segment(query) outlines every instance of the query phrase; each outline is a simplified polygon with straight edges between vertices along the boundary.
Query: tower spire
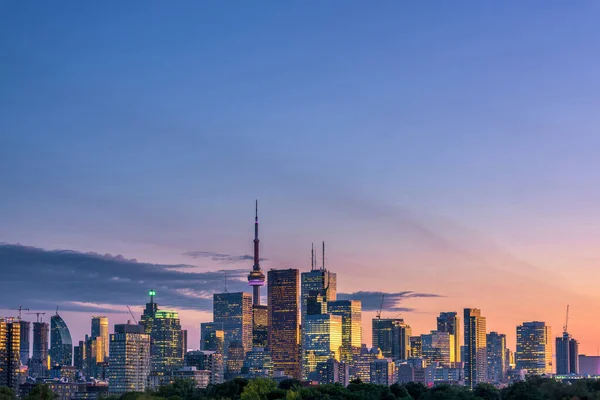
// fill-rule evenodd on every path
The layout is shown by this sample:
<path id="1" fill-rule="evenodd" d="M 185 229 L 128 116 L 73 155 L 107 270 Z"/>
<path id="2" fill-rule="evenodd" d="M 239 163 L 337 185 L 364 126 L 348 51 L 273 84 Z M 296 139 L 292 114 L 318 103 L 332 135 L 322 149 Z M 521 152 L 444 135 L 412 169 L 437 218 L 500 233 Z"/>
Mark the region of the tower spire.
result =
<path id="1" fill-rule="evenodd" d="M 313 271 L 315 267 L 314 252 L 314 243 L 311 243 L 311 271 Z"/>
<path id="2" fill-rule="evenodd" d="M 249 285 L 253 287 L 253 305 L 260 305 L 260 287 L 264 285 L 265 277 L 260 268 L 259 246 L 258 229 L 258 202 L 256 199 L 255 206 L 255 234 L 253 242 L 254 246 L 254 264 L 252 270 L 248 276 Z"/>
<path id="3" fill-rule="evenodd" d="M 325 243 L 323 240 L 322 245 L 322 270 L 325 271 Z"/>

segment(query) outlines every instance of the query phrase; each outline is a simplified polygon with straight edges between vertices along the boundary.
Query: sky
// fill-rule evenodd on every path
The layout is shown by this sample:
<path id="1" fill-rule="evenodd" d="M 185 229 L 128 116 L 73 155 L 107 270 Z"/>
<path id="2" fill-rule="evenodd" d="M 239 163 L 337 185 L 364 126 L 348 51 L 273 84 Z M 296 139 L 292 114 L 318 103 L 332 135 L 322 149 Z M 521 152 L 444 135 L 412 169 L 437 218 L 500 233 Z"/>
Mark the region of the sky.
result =
<path id="1" fill-rule="evenodd" d="M 507 334 L 509 348 L 514 348 L 516 324 L 541 319 L 559 336 L 570 304 L 569 330 L 580 342 L 582 353 L 596 354 L 600 348 L 597 293 L 600 229 L 600 191 L 598 187 L 600 107 L 598 2 L 566 2 L 447 2 L 271 1 L 239 3 L 181 1 L 171 4 L 154 2 L 1 2 L 0 7 L 0 250 L 0 308 L 6 316 L 20 305 L 51 314 L 58 306 L 76 341 L 89 331 L 89 316 L 106 312 L 112 324 L 128 320 L 127 304 L 139 315 L 151 287 L 157 291 L 157 303 L 179 310 L 193 349 L 199 338 L 199 322 L 210 321 L 210 294 L 223 290 L 226 273 L 229 290 L 249 290 L 242 281 L 251 264 L 254 200 L 259 200 L 262 267 L 310 269 L 310 243 L 327 241 L 327 268 L 338 273 L 338 292 L 364 300 L 364 342 L 370 345 L 370 324 L 381 293 L 388 293 L 383 317 L 402 317 L 419 334 L 434 329 L 437 313 L 477 306 L 487 318 L 487 329 Z"/>

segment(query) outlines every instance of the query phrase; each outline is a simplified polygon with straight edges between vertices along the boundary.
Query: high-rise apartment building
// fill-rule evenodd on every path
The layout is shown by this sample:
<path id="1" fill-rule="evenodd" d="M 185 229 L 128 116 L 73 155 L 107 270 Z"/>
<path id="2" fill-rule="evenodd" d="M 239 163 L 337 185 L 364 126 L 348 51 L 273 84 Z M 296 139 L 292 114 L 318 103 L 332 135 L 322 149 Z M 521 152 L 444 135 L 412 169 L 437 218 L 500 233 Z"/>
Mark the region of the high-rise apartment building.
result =
<path id="1" fill-rule="evenodd" d="M 107 358 L 109 353 L 109 339 L 108 318 L 105 316 L 93 316 L 91 322 L 91 335 L 92 339 L 99 337 L 101 337 L 102 345 L 103 346 L 101 358 L 103 360 Z"/>
<path id="2" fill-rule="evenodd" d="M 330 314 L 316 314 L 314 315 L 307 315 L 305 319 L 305 324 L 302 330 L 302 335 L 303 339 L 302 348 L 303 357 L 302 361 L 303 371 L 303 379 L 310 379 L 318 382 L 318 376 L 313 376 L 317 371 L 317 364 L 325 362 L 330 358 L 340 361 L 341 357 L 342 339 L 342 316 Z"/>
<path id="3" fill-rule="evenodd" d="M 372 321 L 372 340 L 373 346 L 380 349 L 384 357 L 389 358 L 393 360 L 408 359 L 410 355 L 410 338 L 412 331 L 409 325 L 405 324 L 403 319 L 390 319 L 374 318 Z"/>
<path id="4" fill-rule="evenodd" d="M 268 323 L 269 327 L 268 346 L 271 352 L 274 370 L 281 370 L 288 376 L 295 378 L 300 378 L 299 347 L 299 293 L 300 289 L 299 272 L 296 268 L 285 270 L 269 270 L 268 275 Z"/>
<path id="5" fill-rule="evenodd" d="M 109 390 L 110 394 L 120 394 L 128 392 L 144 392 L 151 367 L 150 344 L 150 335 L 147 334 L 144 327 L 139 325 L 125 324 L 115 325 L 115 333 L 110 335 L 110 343 L 109 347 L 110 361 L 110 365 L 108 370 Z"/>
<path id="6" fill-rule="evenodd" d="M 556 373 L 560 375 L 579 374 L 579 367 L 578 342 L 570 336 L 568 332 L 564 332 L 561 337 L 556 337 Z"/>
<path id="7" fill-rule="evenodd" d="M 327 303 L 327 312 L 331 314 L 341 316 L 342 318 L 342 337 L 341 360 L 347 363 L 351 363 L 354 355 L 360 353 L 362 342 L 362 305 L 361 301 L 355 300 L 338 300 L 336 301 L 331 301 Z"/>
<path id="8" fill-rule="evenodd" d="M 44 377 L 47 375 L 48 367 L 48 350 L 49 328 L 49 324 L 42 322 L 33 322 L 33 347 L 32 356 L 29 363 L 29 375 L 36 377 Z"/>
<path id="9" fill-rule="evenodd" d="M 423 353 L 422 352 L 422 340 L 421 336 L 411 336 L 410 339 L 410 358 L 421 358 Z"/>
<path id="10" fill-rule="evenodd" d="M 389 386 L 397 382 L 397 377 L 396 366 L 394 362 L 390 359 L 382 358 L 384 359 L 377 359 L 371 362 L 370 367 L 370 383 L 380 385 Z"/>
<path id="11" fill-rule="evenodd" d="M 241 342 L 235 341 L 230 341 L 227 351 L 226 364 L 226 377 L 229 379 L 233 379 L 236 375 L 240 373 L 245 359 L 245 350 Z"/>
<path id="12" fill-rule="evenodd" d="M 50 340 L 51 344 L 50 351 L 50 366 L 72 366 L 73 352 L 73 346 L 70 332 L 67 325 L 57 312 L 55 315 L 51 317 L 51 325 Z"/>
<path id="13" fill-rule="evenodd" d="M 461 337 L 460 318 L 457 312 L 441 312 L 437 319 L 437 332 L 447 332 L 454 336 L 454 346 L 455 361 L 460 362 L 461 360 L 461 353 L 460 348 L 462 344 Z"/>
<path id="14" fill-rule="evenodd" d="M 252 344 L 253 348 L 263 348 L 267 347 L 268 337 L 268 306 L 264 305 L 253 305 L 253 319 L 252 340 Z"/>
<path id="15" fill-rule="evenodd" d="M 19 321 L 10 318 L 6 319 L 0 318 L 0 386 L 6 386 L 18 391 L 19 387 L 20 359 L 20 340 L 21 334 Z"/>
<path id="16" fill-rule="evenodd" d="M 200 370 L 207 370 L 211 372 L 210 381 L 211 384 L 220 384 L 224 382 L 225 378 L 225 369 L 223 355 L 213 351 L 194 350 L 196 351 L 190 351 L 186 353 L 185 362 L 185 366 L 193 366 Z"/>
<path id="17" fill-rule="evenodd" d="M 534 321 L 532 322 L 525 322 L 521 325 L 517 327 L 517 346 L 515 358 L 517 369 L 525 369 L 531 374 L 540 375 L 552 373 L 552 351 L 551 328 L 544 323 L 546 322 Z"/>
<path id="18" fill-rule="evenodd" d="M 316 266 L 314 251 L 312 253 L 312 262 L 311 271 L 301 273 L 301 324 L 304 325 L 304 320 L 308 312 L 308 305 L 309 297 L 317 295 L 321 297 L 325 303 L 331 301 L 335 301 L 337 298 L 337 274 L 329 271 L 325 267 L 325 261 L 324 242 L 323 244 L 323 260 L 320 268 Z"/>
<path id="19" fill-rule="evenodd" d="M 448 366 L 456 360 L 455 351 L 454 335 L 447 332 L 431 331 L 431 333 L 421 335 L 422 351 L 422 358 L 426 360 L 429 363 L 438 362 L 445 366 Z"/>
<path id="20" fill-rule="evenodd" d="M 30 357 L 30 347 L 31 343 L 30 341 L 31 329 L 31 325 L 29 321 L 20 320 L 20 330 L 21 334 L 20 341 L 20 361 L 21 365 L 27 365 Z"/>
<path id="21" fill-rule="evenodd" d="M 465 384 L 471 388 L 481 382 L 485 382 L 487 378 L 487 354 L 486 331 L 486 318 L 481 316 L 481 311 L 478 309 L 464 308 L 464 357 L 462 361 L 465 363 L 464 371 L 465 375 Z"/>
<path id="22" fill-rule="evenodd" d="M 225 355 L 231 342 L 240 342 L 246 352 L 252 349 L 253 321 L 252 296 L 248 293 L 238 292 L 236 293 L 215 293 L 213 296 L 213 319 L 214 323 L 222 323 L 224 334 L 224 345 Z"/>
<path id="23" fill-rule="evenodd" d="M 495 332 L 490 332 L 487 336 L 486 340 L 487 354 L 487 379 L 489 383 L 503 383 L 506 379 L 506 372 L 507 368 L 506 359 L 506 335 Z"/>
<path id="24" fill-rule="evenodd" d="M 202 350 L 209 351 L 213 351 L 219 354 L 224 355 L 224 339 L 225 337 L 223 327 L 223 323 L 208 322 L 206 323 L 201 323 L 200 332 L 201 333 L 200 348 Z"/>

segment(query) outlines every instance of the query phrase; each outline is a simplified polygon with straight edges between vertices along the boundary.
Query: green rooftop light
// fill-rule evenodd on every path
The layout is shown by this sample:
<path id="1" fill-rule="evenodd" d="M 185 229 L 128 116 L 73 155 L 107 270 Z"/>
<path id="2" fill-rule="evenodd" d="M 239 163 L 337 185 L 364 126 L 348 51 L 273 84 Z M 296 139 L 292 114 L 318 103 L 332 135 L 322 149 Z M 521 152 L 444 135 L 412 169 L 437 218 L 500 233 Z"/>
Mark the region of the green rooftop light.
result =
<path id="1" fill-rule="evenodd" d="M 150 290 L 149 293 L 150 296 L 155 296 L 156 294 L 157 293 L 153 290 Z"/>

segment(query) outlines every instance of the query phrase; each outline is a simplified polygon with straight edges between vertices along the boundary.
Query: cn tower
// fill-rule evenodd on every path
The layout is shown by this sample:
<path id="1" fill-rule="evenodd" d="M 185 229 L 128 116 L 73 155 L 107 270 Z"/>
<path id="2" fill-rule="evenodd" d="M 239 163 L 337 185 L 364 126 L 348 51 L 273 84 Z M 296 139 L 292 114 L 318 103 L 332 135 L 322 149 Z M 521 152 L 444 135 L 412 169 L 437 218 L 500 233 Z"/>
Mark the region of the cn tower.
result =
<path id="1" fill-rule="evenodd" d="M 258 226 L 258 203 L 256 199 L 255 214 L 255 227 L 254 248 L 254 264 L 252 270 L 248 276 L 248 282 L 251 287 L 253 287 L 253 305 L 260 305 L 260 287 L 265 285 L 265 276 L 260 268 L 259 259 L 259 249 Z"/>

